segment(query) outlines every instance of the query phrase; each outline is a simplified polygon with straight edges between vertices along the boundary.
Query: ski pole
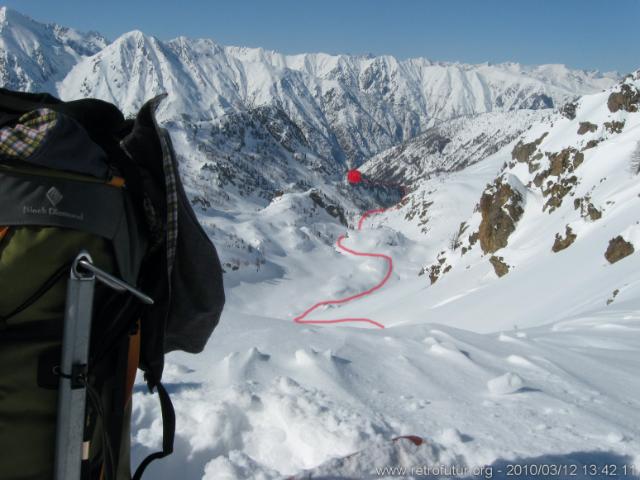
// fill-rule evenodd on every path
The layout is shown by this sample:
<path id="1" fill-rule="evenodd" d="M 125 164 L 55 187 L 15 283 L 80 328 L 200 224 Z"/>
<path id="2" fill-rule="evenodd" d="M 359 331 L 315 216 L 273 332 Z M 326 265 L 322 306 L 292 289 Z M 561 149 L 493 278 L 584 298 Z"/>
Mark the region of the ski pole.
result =
<path id="1" fill-rule="evenodd" d="M 71 267 L 67 291 L 63 333 L 62 354 L 59 372 L 59 386 L 56 449 L 54 471 L 56 480 L 80 480 L 81 472 L 81 462 L 88 459 L 88 446 L 83 444 L 86 396 L 86 378 L 95 281 L 94 273 L 77 269 L 80 260 L 91 262 L 91 258 L 87 252 L 81 252 L 76 258 Z"/>
<path id="2" fill-rule="evenodd" d="M 152 304 L 153 300 L 142 292 L 95 266 L 89 254 L 83 250 L 76 257 L 71 267 L 67 291 L 63 332 L 62 355 L 59 370 L 59 385 L 58 410 L 54 472 L 54 480 L 81 480 L 82 460 L 89 460 L 89 443 L 84 441 L 88 361 L 94 292 L 96 280 L 117 291 L 131 293 L 146 304 Z"/>

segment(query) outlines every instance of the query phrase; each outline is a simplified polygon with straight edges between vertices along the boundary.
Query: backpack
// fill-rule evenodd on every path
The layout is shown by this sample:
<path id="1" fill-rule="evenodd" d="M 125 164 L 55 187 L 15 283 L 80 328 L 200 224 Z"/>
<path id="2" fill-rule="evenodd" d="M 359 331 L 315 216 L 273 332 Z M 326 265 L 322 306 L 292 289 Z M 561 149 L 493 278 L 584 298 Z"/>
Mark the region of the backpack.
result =
<path id="1" fill-rule="evenodd" d="M 132 389 L 137 368 L 142 370 L 149 390 L 159 393 L 164 431 L 162 450 L 145 459 L 132 477 L 139 480 L 149 462 L 172 453 L 176 418 L 167 392 L 161 384 L 165 353 L 173 350 L 200 353 L 220 318 L 224 302 L 222 271 L 216 250 L 194 215 L 181 183 L 176 159 L 168 132 L 159 127 L 154 114 L 164 95 L 148 101 L 133 119 L 126 119 L 116 106 L 93 98 L 66 102 L 47 94 L 33 94 L 0 89 L 0 478 L 7 480 L 52 478 L 56 457 L 56 440 L 59 400 L 65 380 L 87 400 L 81 427 L 83 444 L 73 447 L 82 450 L 81 478 L 86 479 L 131 479 L 129 451 Z M 96 282 L 93 294 L 87 361 L 75 372 L 64 372 L 61 361 L 66 315 L 75 310 L 68 304 L 80 253 L 103 275 L 110 275 L 154 299 L 151 306 L 140 301 L 138 296 L 113 289 L 114 284 Z"/>

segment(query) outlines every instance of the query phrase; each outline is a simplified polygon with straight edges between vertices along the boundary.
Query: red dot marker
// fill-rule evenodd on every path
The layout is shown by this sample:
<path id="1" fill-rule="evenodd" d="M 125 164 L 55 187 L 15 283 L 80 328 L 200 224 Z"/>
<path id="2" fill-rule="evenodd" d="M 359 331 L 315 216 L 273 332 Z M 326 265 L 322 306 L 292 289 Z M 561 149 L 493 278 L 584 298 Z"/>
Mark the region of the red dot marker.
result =
<path id="1" fill-rule="evenodd" d="M 338 249 L 355 256 L 362 257 L 369 257 L 383 259 L 387 264 L 387 270 L 383 278 L 375 285 L 369 289 L 353 295 L 339 299 L 322 301 L 315 304 L 293 319 L 295 323 L 302 324 L 334 324 L 352 322 L 368 323 L 382 329 L 386 328 L 383 324 L 367 318 L 342 318 L 329 320 L 313 319 L 304 318 L 320 307 L 335 305 L 340 305 L 372 294 L 384 286 L 391 277 L 393 270 L 393 260 L 390 256 L 379 253 L 364 252 L 353 250 L 343 245 L 346 235 L 340 235 L 337 240 L 337 245 Z M 353 185 L 364 182 L 368 185 L 372 184 L 370 180 L 363 178 L 361 172 L 356 169 L 348 170 L 347 177 L 348 182 Z M 358 220 L 357 230 L 361 230 L 364 222 L 367 218 L 373 215 L 383 213 L 389 209 L 384 208 L 365 211 Z M 404 187 L 396 184 L 388 184 L 380 183 L 380 185 L 395 187 L 399 188 L 402 192 L 402 198 L 404 199 L 406 195 L 406 191 Z M 420 445 L 421 438 L 413 436 L 399 437 L 397 438 L 407 438 L 416 445 Z M 397 208 L 402 203 L 400 203 L 390 208 Z M 295 480 L 292 476 L 289 480 Z"/>
<path id="2" fill-rule="evenodd" d="M 357 184 L 362 182 L 362 176 L 361 172 L 356 169 L 353 169 L 348 171 L 347 175 L 347 179 L 350 184 Z"/>

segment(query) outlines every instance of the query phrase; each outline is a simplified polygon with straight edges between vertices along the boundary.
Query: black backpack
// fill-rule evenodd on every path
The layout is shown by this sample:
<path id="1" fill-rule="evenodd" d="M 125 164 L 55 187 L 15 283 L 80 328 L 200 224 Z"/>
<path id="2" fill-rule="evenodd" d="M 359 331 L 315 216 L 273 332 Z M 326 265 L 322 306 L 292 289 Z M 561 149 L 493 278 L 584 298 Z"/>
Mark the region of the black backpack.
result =
<path id="1" fill-rule="evenodd" d="M 47 94 L 31 94 L 0 89 L 0 423 L 0 479 L 52 478 L 59 384 L 67 381 L 70 389 L 86 389 L 87 403 L 83 437 L 86 446 L 82 461 L 82 479 L 129 478 L 129 428 L 132 390 L 136 367 L 142 369 L 149 389 L 159 393 L 164 429 L 163 448 L 143 461 L 132 478 L 139 479 L 150 461 L 172 453 L 176 418 L 167 392 L 161 384 L 165 353 L 173 350 L 200 353 L 218 322 L 224 303 L 222 271 L 216 250 L 198 222 L 183 189 L 170 137 L 157 123 L 154 113 L 163 96 L 148 101 L 133 119 L 127 120 L 114 104 L 92 99 L 63 102 Z M 74 371 L 65 371 L 61 363 L 62 335 L 69 292 L 80 253 L 85 267 L 92 266 L 104 282 L 95 284 L 88 361 Z M 154 299 L 153 305 L 147 305 L 134 294 L 114 290 L 113 281 L 103 275 L 114 277 Z M 26 450 L 22 438 L 31 446 Z"/>

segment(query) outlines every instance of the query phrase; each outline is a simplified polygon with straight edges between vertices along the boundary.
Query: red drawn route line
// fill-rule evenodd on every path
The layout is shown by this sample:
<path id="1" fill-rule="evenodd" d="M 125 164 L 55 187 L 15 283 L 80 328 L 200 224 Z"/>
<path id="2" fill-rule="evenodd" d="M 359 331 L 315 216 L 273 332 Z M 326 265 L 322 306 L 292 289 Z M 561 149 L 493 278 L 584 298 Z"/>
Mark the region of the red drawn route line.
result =
<path id="1" fill-rule="evenodd" d="M 343 298 L 332 300 L 327 300 L 319 302 L 310 307 L 301 314 L 294 318 L 294 322 L 301 324 L 333 324 L 351 322 L 369 323 L 379 328 L 384 329 L 384 325 L 368 318 L 343 318 L 330 320 L 308 319 L 304 318 L 311 313 L 322 306 L 343 304 L 369 295 L 381 288 L 387 283 L 393 271 L 393 261 L 391 257 L 387 255 L 379 253 L 361 252 L 348 248 L 342 243 L 347 235 L 341 235 L 337 240 L 336 244 L 338 248 L 352 255 L 360 257 L 381 258 L 387 263 L 387 270 L 381 281 L 374 286 L 362 292 Z M 382 213 L 395 207 L 368 210 L 364 212 L 358 222 L 357 230 L 361 231 L 364 221 L 370 216 Z M 406 194 L 404 187 L 399 187 L 402 191 L 402 199 Z"/>

